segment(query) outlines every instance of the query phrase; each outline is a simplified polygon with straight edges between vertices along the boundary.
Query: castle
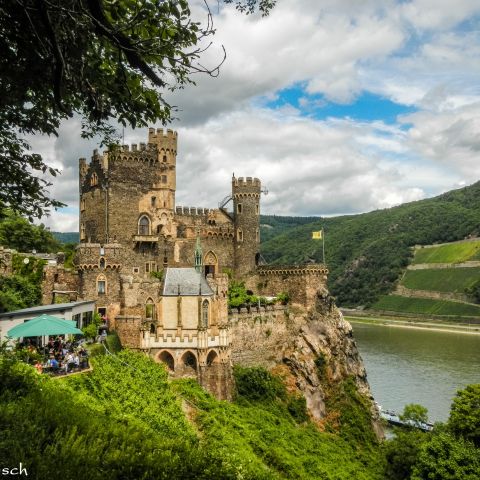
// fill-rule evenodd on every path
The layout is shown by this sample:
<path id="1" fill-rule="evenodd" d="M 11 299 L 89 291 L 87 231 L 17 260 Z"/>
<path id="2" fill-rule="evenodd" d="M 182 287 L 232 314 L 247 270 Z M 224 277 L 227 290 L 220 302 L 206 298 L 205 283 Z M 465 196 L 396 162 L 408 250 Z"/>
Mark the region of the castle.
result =
<path id="1" fill-rule="evenodd" d="M 101 154 L 95 150 L 89 163 L 82 157 L 79 162 L 80 198 L 80 238 L 75 261 L 77 272 L 72 276 L 59 265 L 46 269 L 43 303 L 55 302 L 55 292 L 76 292 L 77 299 L 96 299 L 98 313 L 108 318 L 109 326 L 117 331 L 124 346 L 143 350 L 157 360 L 165 363 L 174 375 L 196 377 L 202 385 L 221 398 L 230 398 L 232 352 L 232 321 L 238 322 L 238 315 L 249 315 L 266 323 L 283 314 L 284 307 L 258 307 L 254 311 L 228 312 L 228 275 L 246 282 L 247 286 L 260 294 L 272 295 L 288 291 L 293 301 L 306 307 L 313 306 L 318 290 L 325 286 L 327 271 L 323 265 L 276 267 L 260 265 L 260 211 L 261 181 L 256 178 L 232 178 L 232 192 L 216 209 L 175 206 L 176 180 L 177 133 L 171 130 L 149 128 L 147 144 L 117 147 Z M 231 200 L 233 211 L 229 212 L 226 206 Z"/>

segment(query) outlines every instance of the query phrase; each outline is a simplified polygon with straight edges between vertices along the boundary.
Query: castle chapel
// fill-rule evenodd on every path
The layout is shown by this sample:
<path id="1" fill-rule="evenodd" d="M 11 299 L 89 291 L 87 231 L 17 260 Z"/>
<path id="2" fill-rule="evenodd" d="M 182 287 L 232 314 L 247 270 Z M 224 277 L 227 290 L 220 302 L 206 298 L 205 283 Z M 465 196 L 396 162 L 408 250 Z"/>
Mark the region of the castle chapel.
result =
<path id="1" fill-rule="evenodd" d="M 176 178 L 177 133 L 171 130 L 149 128 L 147 143 L 126 145 L 101 153 L 95 150 L 89 164 L 84 157 L 79 160 L 80 200 L 80 241 L 76 254 L 76 272 L 69 277 L 62 266 L 47 269 L 44 292 L 44 303 L 55 302 L 55 292 L 73 291 L 78 299 L 96 300 L 97 311 L 108 318 L 110 328 L 116 330 L 124 346 L 144 351 L 157 361 L 164 362 L 174 375 L 196 377 L 202 385 L 221 398 L 228 398 L 231 390 L 232 339 L 227 301 L 228 281 L 226 271 L 238 279 L 245 280 L 251 289 L 265 295 L 288 291 L 295 302 L 308 306 L 313 304 L 319 287 L 327 282 L 325 266 L 279 267 L 259 266 L 260 231 L 259 226 L 261 183 L 258 178 L 232 178 L 232 192 L 216 209 L 178 206 L 175 202 Z M 233 212 L 225 209 L 232 200 Z M 257 314 L 266 310 L 259 306 Z"/>

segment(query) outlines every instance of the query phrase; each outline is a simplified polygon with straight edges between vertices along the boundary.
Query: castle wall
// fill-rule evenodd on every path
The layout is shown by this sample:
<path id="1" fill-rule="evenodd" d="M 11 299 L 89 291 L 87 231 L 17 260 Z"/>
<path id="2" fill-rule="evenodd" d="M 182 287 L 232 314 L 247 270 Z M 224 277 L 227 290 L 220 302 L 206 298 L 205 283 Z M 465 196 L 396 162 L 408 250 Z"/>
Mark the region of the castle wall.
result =
<path id="1" fill-rule="evenodd" d="M 12 275 L 12 267 L 13 255 L 15 252 L 15 250 L 10 249 L 0 246 L 0 275 L 4 276 L 8 276 Z"/>
<path id="2" fill-rule="evenodd" d="M 319 290 L 326 290 L 327 277 L 328 271 L 324 265 L 316 265 L 290 266 L 259 266 L 256 270 L 256 275 L 249 276 L 245 281 L 246 287 L 250 289 L 259 295 L 266 296 L 274 296 L 280 293 L 288 293 L 292 302 L 307 307 L 312 307 L 315 303 L 315 299 L 316 295 Z"/>
<path id="3" fill-rule="evenodd" d="M 282 306 L 253 308 L 249 312 L 245 309 L 232 309 L 229 315 L 230 334 L 232 339 L 231 351 L 232 363 L 243 366 L 263 366 L 267 368 L 273 367 L 279 360 L 285 338 L 288 332 L 288 320 L 287 307 Z"/>
<path id="4" fill-rule="evenodd" d="M 43 268 L 43 277 L 41 286 L 42 290 L 42 305 L 47 305 L 55 303 L 66 303 L 78 300 L 78 274 L 70 269 L 66 269 L 62 264 L 58 265 L 45 265 Z"/>
<path id="5" fill-rule="evenodd" d="M 141 318 L 137 316 L 116 316 L 116 331 L 120 339 L 122 346 L 128 348 L 133 348 L 137 349 L 140 344 L 142 334 L 141 327 Z"/>

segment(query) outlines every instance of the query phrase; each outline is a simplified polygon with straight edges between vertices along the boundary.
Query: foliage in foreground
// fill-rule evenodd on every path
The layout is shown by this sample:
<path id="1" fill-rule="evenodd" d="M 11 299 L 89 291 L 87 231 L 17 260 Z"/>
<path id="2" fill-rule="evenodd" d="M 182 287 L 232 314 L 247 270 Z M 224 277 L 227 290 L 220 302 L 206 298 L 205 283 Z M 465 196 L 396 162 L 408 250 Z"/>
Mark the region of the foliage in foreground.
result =
<path id="1" fill-rule="evenodd" d="M 187 380 L 175 380 L 175 388 L 193 407 L 197 426 L 211 445 L 228 455 L 234 455 L 236 459 L 243 459 L 248 469 L 254 472 L 255 478 L 347 480 L 372 480 L 381 478 L 382 460 L 377 447 L 368 448 L 353 441 L 348 441 L 338 434 L 321 432 L 315 423 L 298 415 L 298 411 L 292 407 L 297 397 L 286 392 L 285 388 L 278 379 L 262 368 L 237 368 L 235 372 L 237 387 L 237 396 L 234 403 L 218 402 L 200 388 L 195 382 Z M 264 396 L 256 395 L 256 387 L 263 392 Z"/>
<path id="2" fill-rule="evenodd" d="M 40 376 L 30 367 L 1 356 L 0 361 L 0 428 L 5 434 L 0 439 L 0 457 L 12 464 L 22 461 L 32 478 L 52 478 L 61 468 L 62 478 L 117 479 L 280 479 L 284 478 L 337 480 L 348 479 L 370 480 L 380 478 L 373 453 L 362 454 L 337 435 L 319 432 L 314 424 L 289 409 L 289 397 L 253 401 L 240 396 L 234 404 L 218 401 L 206 393 L 193 381 L 176 381 L 173 386 L 168 381 L 164 368 L 143 355 L 121 350 L 116 356 L 99 356 L 92 360 L 94 368 L 93 372 L 59 380 Z M 196 427 L 186 420 L 184 409 Z"/>
<path id="3" fill-rule="evenodd" d="M 453 402 L 449 419 L 446 424 L 436 424 L 433 432 L 427 433 L 409 428 L 403 429 L 395 429 L 395 437 L 391 440 L 386 442 L 383 448 L 386 460 L 385 475 L 385 480 L 474 480 L 480 478 L 480 451 L 478 447 L 480 427 L 480 416 L 479 412 L 480 398 L 480 384 L 475 384 L 458 391 Z M 402 417 L 425 422 L 427 413 L 426 409 L 418 405 L 408 405 Z"/>

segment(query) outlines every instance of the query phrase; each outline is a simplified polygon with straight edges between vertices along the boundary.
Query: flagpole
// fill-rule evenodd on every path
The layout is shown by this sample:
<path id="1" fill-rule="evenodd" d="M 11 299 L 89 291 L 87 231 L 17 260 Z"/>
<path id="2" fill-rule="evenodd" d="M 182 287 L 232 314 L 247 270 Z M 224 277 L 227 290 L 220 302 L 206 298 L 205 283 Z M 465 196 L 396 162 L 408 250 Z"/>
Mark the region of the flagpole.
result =
<path id="1" fill-rule="evenodd" d="M 325 235 L 324 228 L 322 228 L 322 243 L 323 259 L 323 264 L 326 265 L 325 262 L 325 246 L 324 239 Z"/>

